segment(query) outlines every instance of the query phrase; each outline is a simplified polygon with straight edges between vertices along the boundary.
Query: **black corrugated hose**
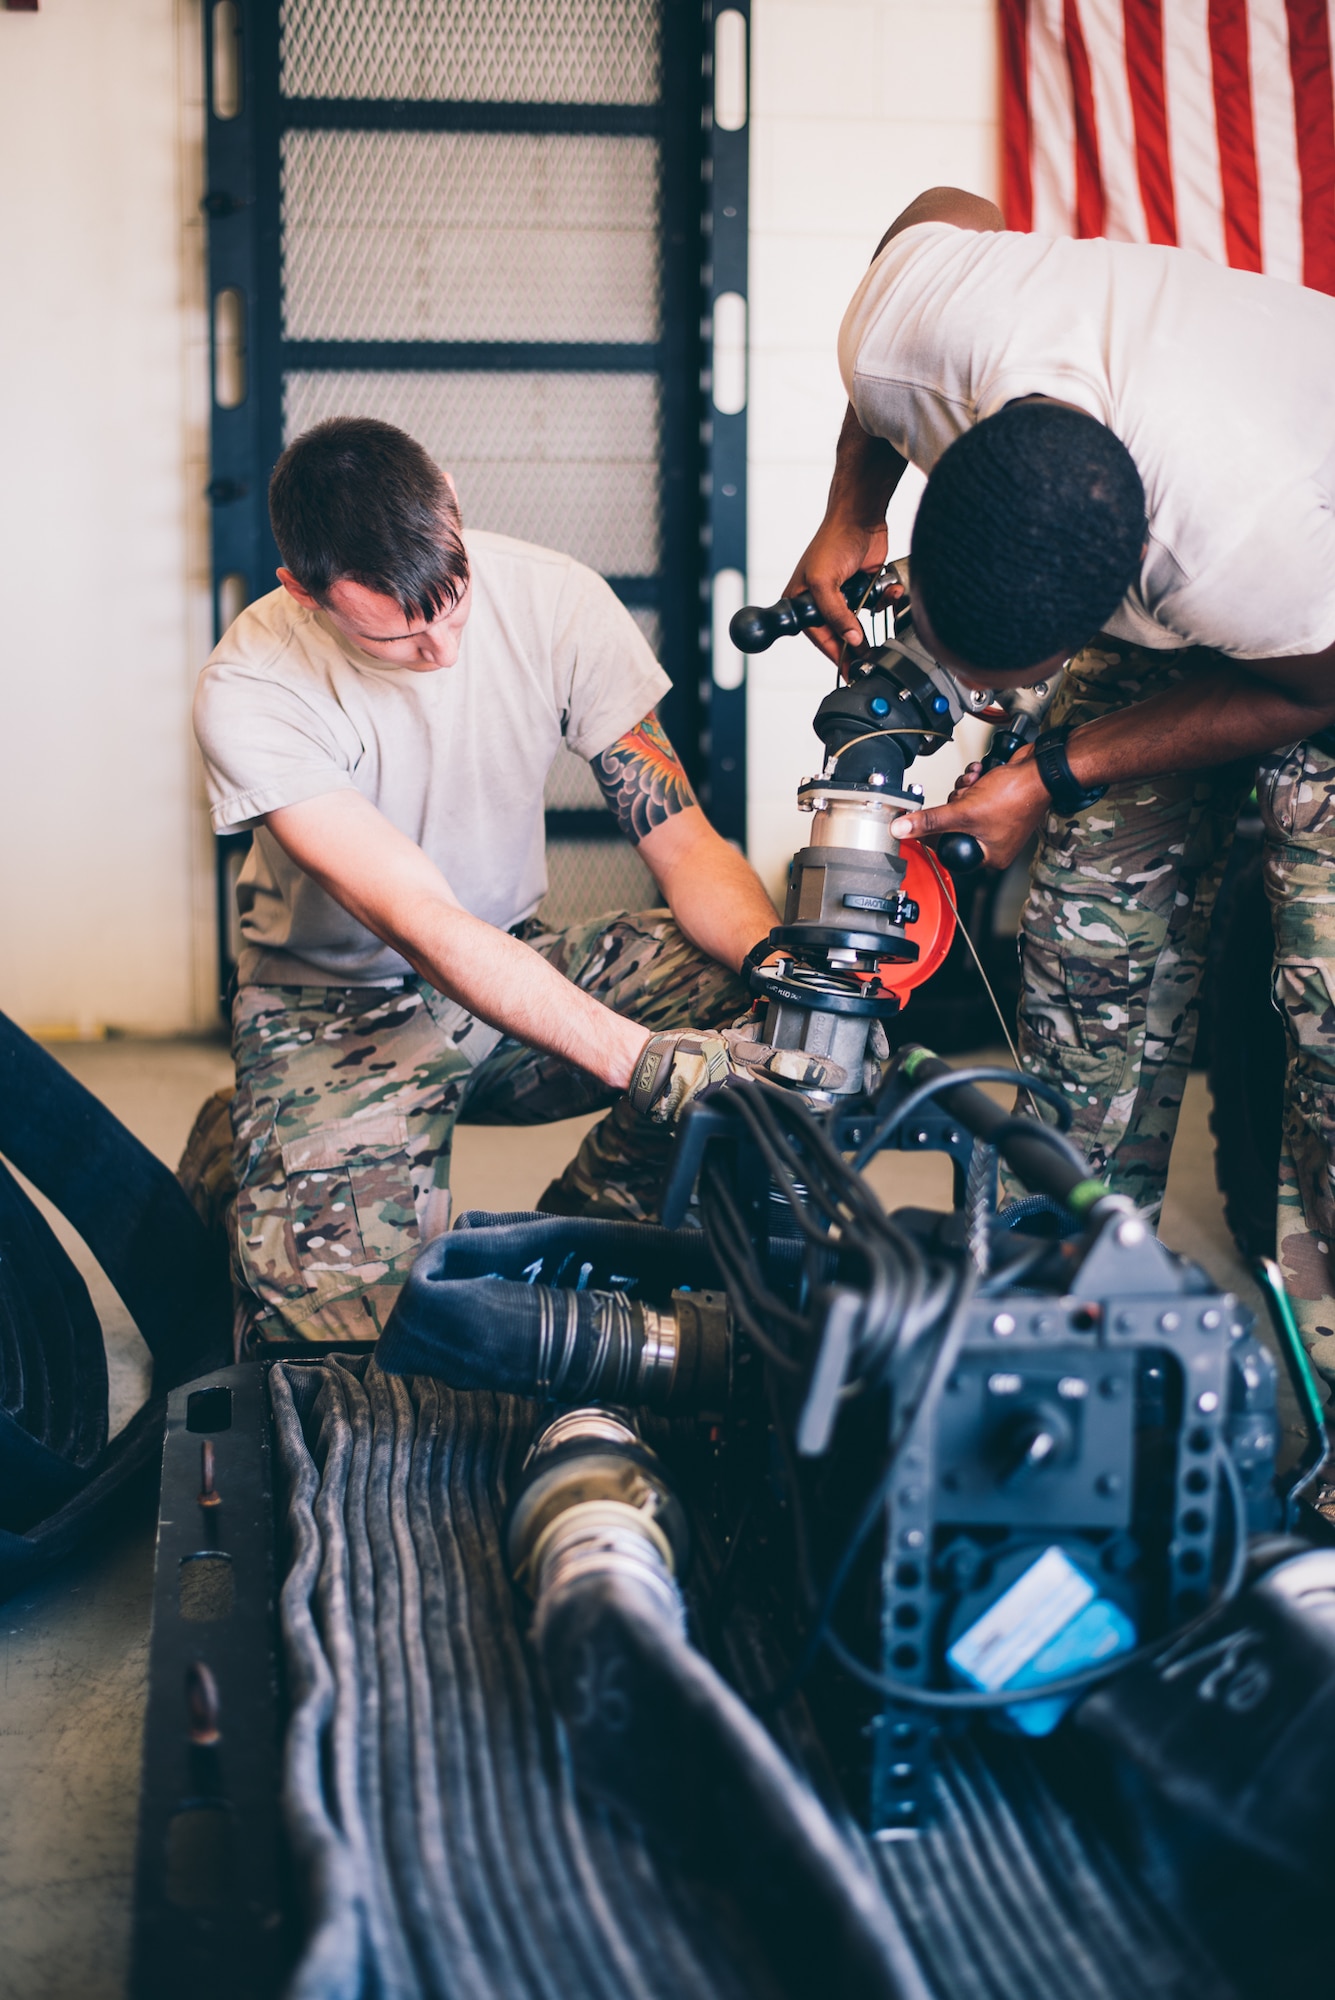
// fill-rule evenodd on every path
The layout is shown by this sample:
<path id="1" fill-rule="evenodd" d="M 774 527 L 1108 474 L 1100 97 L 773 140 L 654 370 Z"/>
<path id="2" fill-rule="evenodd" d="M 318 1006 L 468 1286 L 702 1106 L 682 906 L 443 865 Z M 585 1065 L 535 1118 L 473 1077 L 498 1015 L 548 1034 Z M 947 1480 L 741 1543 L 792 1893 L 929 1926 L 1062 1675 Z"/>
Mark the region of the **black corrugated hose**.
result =
<path id="1" fill-rule="evenodd" d="M 0 1151 L 78 1230 L 130 1312 L 154 1358 L 154 1397 L 108 1445 L 107 1369 L 101 1326 L 79 1273 L 18 1180 L 0 1163 L 0 1600 L 69 1553 L 105 1515 L 107 1503 L 128 1479 L 159 1457 L 167 1390 L 230 1357 L 231 1295 L 225 1262 L 173 1175 L 48 1053 L 0 1013 Z"/>
<path id="2" fill-rule="evenodd" d="M 269 1376 L 279 1452 L 286 1476 L 291 1563 L 282 1589 L 281 1614 L 292 1708 L 284 1768 L 284 1809 L 307 1903 L 307 1945 L 290 1987 L 290 2000 L 351 2000 L 364 1994 L 441 1996 L 441 2000 L 725 2000 L 775 1992 L 747 1955 L 630 1826 L 578 1800 L 522 1639 L 500 1537 L 507 1485 L 532 1431 L 533 1407 L 503 1396 L 456 1394 L 427 1378 L 395 1379 L 364 1359 L 275 1364 Z"/>

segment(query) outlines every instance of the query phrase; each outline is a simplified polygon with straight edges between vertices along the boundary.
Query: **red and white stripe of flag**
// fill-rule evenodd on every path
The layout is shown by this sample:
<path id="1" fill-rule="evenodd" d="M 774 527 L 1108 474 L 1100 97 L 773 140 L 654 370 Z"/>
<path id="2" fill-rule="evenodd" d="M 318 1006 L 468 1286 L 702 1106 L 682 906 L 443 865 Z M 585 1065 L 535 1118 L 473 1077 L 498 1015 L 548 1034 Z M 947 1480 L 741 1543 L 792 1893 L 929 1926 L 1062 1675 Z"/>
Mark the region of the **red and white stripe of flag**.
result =
<path id="1" fill-rule="evenodd" d="M 1009 227 L 1048 234 L 1176 244 L 1237 268 L 1263 272 L 1335 294 L 1335 0 L 1000 0 L 1003 112 L 1003 207 Z"/>

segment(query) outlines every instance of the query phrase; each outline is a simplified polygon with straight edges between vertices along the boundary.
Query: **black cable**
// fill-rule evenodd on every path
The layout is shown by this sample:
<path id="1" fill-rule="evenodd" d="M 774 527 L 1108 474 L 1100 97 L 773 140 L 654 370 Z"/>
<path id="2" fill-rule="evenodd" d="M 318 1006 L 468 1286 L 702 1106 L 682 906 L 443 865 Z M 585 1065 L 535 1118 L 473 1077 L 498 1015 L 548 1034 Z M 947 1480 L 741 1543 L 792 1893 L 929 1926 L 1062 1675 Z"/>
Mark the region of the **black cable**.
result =
<path id="1" fill-rule="evenodd" d="M 862 1304 L 854 1337 L 850 1386 L 866 1386 L 883 1376 L 896 1349 L 909 1342 L 939 1317 L 953 1287 L 950 1275 L 936 1276 L 914 1241 L 885 1212 L 862 1177 L 850 1165 L 800 1097 L 760 1081 L 728 1093 L 729 1102 L 755 1144 L 770 1177 L 783 1194 L 807 1247 L 806 1280 L 814 1307 L 801 1326 L 813 1348 L 823 1333 L 825 1289 L 831 1252 L 850 1254 L 863 1265 Z M 726 1275 L 745 1293 L 747 1332 L 756 1332 L 755 1316 L 775 1308 L 773 1293 L 762 1294 L 760 1276 L 742 1217 L 719 1179 L 710 1174 L 702 1188 L 702 1214 L 712 1247 Z M 772 1360 L 778 1357 L 763 1331 L 757 1344 Z"/>
<path id="2" fill-rule="evenodd" d="M 953 1308 L 935 1351 L 920 1373 L 917 1394 L 903 1398 L 896 1407 L 885 1467 L 865 1505 L 827 1583 L 816 1620 L 806 1638 L 801 1656 L 780 1687 L 767 1697 L 767 1705 L 781 1706 L 806 1679 L 822 1647 L 832 1639 L 832 1620 L 855 1563 L 867 1539 L 882 1516 L 903 1444 L 926 1401 L 947 1377 L 957 1358 L 967 1325 L 968 1309 L 977 1291 L 977 1273 L 966 1266 Z M 799 1512 L 795 1501 L 794 1516 L 795 1531 Z M 790 1482 L 796 1494 L 796 1480 Z"/>
<path id="3" fill-rule="evenodd" d="M 1071 1106 L 1052 1085 L 1016 1069 L 979 1065 L 951 1071 L 948 1075 L 934 1077 L 919 1086 L 881 1118 L 853 1157 L 852 1166 L 862 1172 L 894 1127 L 918 1112 L 943 1090 L 961 1085 L 989 1082 L 1014 1084 L 1018 1088 L 1042 1098 L 1058 1115 L 1060 1132 L 1069 1129 L 1073 1114 Z M 1036 1130 L 1051 1131 L 1036 1119 L 1031 1122 Z M 1024 1121 L 1026 1133 L 1029 1121 Z"/>
<path id="4" fill-rule="evenodd" d="M 1007 1136 L 1020 1135 L 1049 1145 L 1070 1165 L 1076 1168 L 1087 1178 L 1092 1177 L 1089 1163 L 1066 1137 L 1062 1131 L 1020 1113 L 1002 1122 L 989 1136 L 988 1143 L 995 1146 Z"/>
<path id="5" fill-rule="evenodd" d="M 980 1289 L 980 1296 L 993 1297 L 1014 1288 L 1035 1268 L 1044 1261 L 1057 1246 L 1052 1240 L 1044 1240 L 1028 1249 L 1019 1257 L 999 1269 L 994 1269 Z"/>
<path id="6" fill-rule="evenodd" d="M 760 1315 L 785 1321 L 800 1335 L 807 1331 L 807 1319 L 797 1314 L 765 1286 L 755 1255 L 753 1243 L 731 1193 L 710 1165 L 702 1179 L 702 1212 L 706 1237 L 726 1282 L 726 1287 L 738 1320 L 763 1356 L 788 1373 L 801 1370 L 801 1359 L 784 1351 L 771 1339 Z"/>

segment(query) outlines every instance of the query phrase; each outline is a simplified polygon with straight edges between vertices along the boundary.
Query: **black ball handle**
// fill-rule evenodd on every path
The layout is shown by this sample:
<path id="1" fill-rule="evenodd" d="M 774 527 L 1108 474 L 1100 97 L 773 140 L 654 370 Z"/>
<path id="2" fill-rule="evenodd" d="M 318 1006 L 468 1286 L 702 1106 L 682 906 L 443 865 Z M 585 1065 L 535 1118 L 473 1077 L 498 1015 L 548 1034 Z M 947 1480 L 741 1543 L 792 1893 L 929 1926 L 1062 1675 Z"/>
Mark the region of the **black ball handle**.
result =
<path id="1" fill-rule="evenodd" d="M 810 592 L 801 591 L 770 606 L 749 605 L 742 607 L 729 622 L 729 637 L 739 651 L 750 654 L 766 650 L 782 637 L 793 635 L 822 622 L 820 612 Z"/>
<path id="2" fill-rule="evenodd" d="M 779 638 L 792 635 L 825 622 L 810 591 L 802 590 L 769 606 L 744 605 L 730 620 L 729 634 L 733 644 L 741 652 L 754 653 L 766 650 Z M 898 585 L 893 571 L 880 579 L 860 569 L 842 584 L 841 593 L 851 610 L 884 611 Z"/>
<path id="3" fill-rule="evenodd" d="M 985 851 L 976 838 L 964 832 L 951 832 L 942 835 L 936 843 L 938 857 L 951 874 L 957 876 L 973 874 L 985 864 Z"/>

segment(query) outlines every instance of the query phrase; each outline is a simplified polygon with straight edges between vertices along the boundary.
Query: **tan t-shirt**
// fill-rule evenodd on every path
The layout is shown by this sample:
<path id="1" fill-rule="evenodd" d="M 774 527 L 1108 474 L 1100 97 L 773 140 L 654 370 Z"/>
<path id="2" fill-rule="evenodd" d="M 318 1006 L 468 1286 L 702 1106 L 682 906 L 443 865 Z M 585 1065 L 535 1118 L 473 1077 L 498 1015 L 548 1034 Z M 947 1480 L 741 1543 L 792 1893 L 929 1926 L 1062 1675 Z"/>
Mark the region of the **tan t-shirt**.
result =
<path id="1" fill-rule="evenodd" d="M 1215 265 L 1187 251 L 1159 246 L 972 231 L 926 222 L 904 230 L 876 257 L 847 310 L 838 342 L 842 376 L 861 425 L 928 472 L 955 438 L 1014 399 L 1040 393 L 1071 402 L 1108 426 L 1130 451 L 1145 486 L 1150 532 L 1140 575 L 1106 629 L 1153 649 L 1202 644 L 1243 659 L 1319 652 L 1335 642 L 1335 298 L 1282 281 Z"/>
<path id="2" fill-rule="evenodd" d="M 249 606 L 225 634 L 200 676 L 193 712 L 217 831 L 243 830 L 274 809 L 343 789 L 357 789 L 436 863 L 465 909 L 504 929 L 534 912 L 546 891 L 543 784 L 562 740 L 587 760 L 597 757 L 657 705 L 671 685 L 632 619 L 602 579 L 569 557 L 489 533 L 467 532 L 473 602 L 454 667 L 422 673 L 370 658 L 280 588 Z M 292 862 L 266 829 L 259 827 L 237 889 L 243 940 L 239 978 L 261 984 L 365 984 L 398 978 L 411 969 Z"/>

